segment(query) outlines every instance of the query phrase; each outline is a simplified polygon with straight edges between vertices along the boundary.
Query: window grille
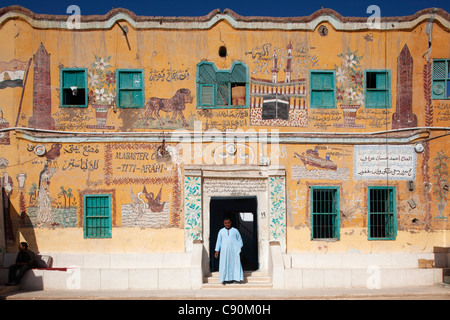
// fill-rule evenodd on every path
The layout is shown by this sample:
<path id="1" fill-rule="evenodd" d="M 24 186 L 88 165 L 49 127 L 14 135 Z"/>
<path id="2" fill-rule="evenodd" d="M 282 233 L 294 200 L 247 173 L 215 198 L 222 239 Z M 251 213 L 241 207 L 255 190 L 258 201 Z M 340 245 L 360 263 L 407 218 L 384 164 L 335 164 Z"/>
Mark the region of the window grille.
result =
<path id="1" fill-rule="evenodd" d="M 369 217 L 368 221 L 369 233 L 369 240 L 395 240 L 397 226 L 396 228 L 395 195 L 395 187 L 369 187 Z"/>
<path id="2" fill-rule="evenodd" d="M 312 239 L 339 239 L 340 235 L 340 225 L 339 192 L 339 188 L 335 187 L 331 188 L 327 187 L 311 187 L 311 211 Z"/>
<path id="3" fill-rule="evenodd" d="M 85 214 L 84 225 L 85 238 L 111 238 L 111 214 L 110 195 L 84 195 L 84 210 Z"/>

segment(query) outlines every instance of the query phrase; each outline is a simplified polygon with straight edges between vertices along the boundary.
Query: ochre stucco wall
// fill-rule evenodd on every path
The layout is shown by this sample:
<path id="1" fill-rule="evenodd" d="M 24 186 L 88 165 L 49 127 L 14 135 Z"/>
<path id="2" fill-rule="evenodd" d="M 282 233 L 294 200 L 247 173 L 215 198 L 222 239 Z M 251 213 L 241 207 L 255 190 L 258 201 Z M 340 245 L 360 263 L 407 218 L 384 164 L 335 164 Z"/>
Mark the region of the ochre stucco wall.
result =
<path id="1" fill-rule="evenodd" d="M 1 158 L 6 160 L 0 171 L 10 206 L 6 224 L 7 250 L 15 250 L 18 242 L 24 239 L 41 252 L 184 252 L 184 210 L 183 171 L 187 161 L 205 163 L 199 153 L 206 149 L 205 158 L 217 164 L 214 154 L 221 143 L 192 145 L 188 156 L 176 142 L 167 143 L 176 157 L 169 163 L 155 161 L 154 154 L 163 139 L 181 131 L 191 134 L 200 121 L 202 131 L 215 128 L 222 132 L 239 129 L 250 132 L 305 133 L 305 137 L 312 137 L 311 133 L 369 133 L 393 129 L 392 118 L 397 109 L 398 57 L 406 46 L 413 58 L 412 71 L 412 112 L 417 118 L 417 127 L 449 127 L 450 100 L 432 100 L 433 113 L 426 109 L 427 101 L 424 93 L 432 89 L 423 77 L 428 45 L 425 20 L 408 30 L 356 30 L 351 32 L 338 30 L 329 22 L 322 22 L 313 30 L 237 29 L 224 19 L 206 29 L 171 29 L 138 29 L 124 19 L 118 22 L 127 29 L 130 48 L 119 26 L 96 30 L 39 29 L 22 19 L 11 19 L 1 24 L 0 41 L 4 45 L 0 53 L 0 62 L 8 63 L 14 59 L 28 63 L 42 45 L 50 56 L 51 114 L 45 115 L 55 120 L 55 130 L 73 132 L 68 135 L 9 131 L 0 146 Z M 391 181 L 355 179 L 355 147 L 353 143 L 336 143 L 323 140 L 279 144 L 279 149 L 263 154 L 286 169 L 286 239 L 288 252 L 383 252 L 387 251 L 428 252 L 435 246 L 449 246 L 447 192 L 439 194 L 442 181 L 449 178 L 435 167 L 448 163 L 450 139 L 444 137 L 430 140 L 423 153 L 415 153 L 415 191 L 407 191 L 407 178 Z M 219 70 L 228 70 L 236 60 L 248 66 L 249 104 L 255 103 L 257 95 L 252 90 L 255 80 L 272 80 L 273 55 L 277 54 L 279 66 L 278 81 L 284 82 L 289 43 L 292 47 L 292 79 L 303 79 L 304 95 L 300 97 L 302 125 L 290 121 L 281 125 L 269 121 L 262 125 L 255 124 L 252 114 L 253 107 L 206 110 L 197 108 L 197 64 L 203 61 L 213 62 Z M 144 96 L 146 101 L 153 97 L 171 100 L 180 88 L 191 91 L 182 111 L 188 125 L 177 118 L 174 123 L 169 123 L 172 112 L 160 112 L 163 124 L 146 116 L 147 108 L 122 109 L 116 106 L 116 69 L 144 69 Z M 310 186 L 340 186 L 340 241 L 311 241 Z M 367 241 L 367 190 L 368 186 L 394 186 L 396 190 L 397 236 L 395 241 Z M 353 120 L 354 126 L 345 125 L 342 108 L 345 92 L 337 93 L 334 109 L 310 109 L 310 70 L 334 70 L 336 87 L 344 85 L 343 76 L 353 72 L 352 84 L 356 88 L 348 104 L 359 106 Z M 27 80 L 22 87 L 0 89 L 3 128 L 27 127 L 33 114 L 33 82 L 34 60 L 31 60 Z M 111 194 L 112 234 L 111 239 L 84 239 L 83 196 L 88 194 Z M 87 68 L 88 108 L 61 107 L 60 68 Z M 366 108 L 364 104 L 364 74 L 365 70 L 390 70 L 390 109 Z M 450 59 L 449 29 L 435 21 L 433 28 L 430 64 L 435 59 Z M 309 169 L 296 156 L 315 149 L 323 160 L 328 156 L 337 169 L 335 177 L 324 178 L 329 170 L 323 168 Z M 147 210 L 148 220 L 139 218 L 132 198 L 139 194 L 155 197 L 160 194 L 165 207 L 157 213 Z M 50 174 L 40 194 L 46 192 L 53 221 L 42 221 L 38 215 L 40 185 L 43 174 Z M 249 164 L 257 165 L 261 150 L 261 145 L 244 142 L 240 148 L 254 156 Z M 133 140 L 120 132 L 156 132 L 156 137 L 146 142 Z M 105 127 L 99 126 L 93 105 L 109 105 Z M 83 132 L 106 133 L 94 142 L 82 136 Z M 34 151 L 40 144 L 46 148 L 47 154 L 39 157 Z M 227 46 L 227 56 L 223 58 L 218 55 L 219 46 Z M 318 33 L 319 25 L 329 29 L 326 37 Z M 26 174 L 24 185 L 19 187 L 18 174 Z M 126 153 L 140 153 L 140 158 L 126 159 Z M 413 146 L 418 140 L 411 138 L 403 144 Z M 438 137 L 443 132 L 431 131 L 430 137 Z M 49 159 L 52 148 L 59 156 Z M 407 202 L 414 199 L 416 207 L 412 208 Z M 372 139 L 367 135 L 361 144 Z M 382 148 L 384 144 L 369 142 Z M 438 203 L 444 206 L 439 212 Z"/>

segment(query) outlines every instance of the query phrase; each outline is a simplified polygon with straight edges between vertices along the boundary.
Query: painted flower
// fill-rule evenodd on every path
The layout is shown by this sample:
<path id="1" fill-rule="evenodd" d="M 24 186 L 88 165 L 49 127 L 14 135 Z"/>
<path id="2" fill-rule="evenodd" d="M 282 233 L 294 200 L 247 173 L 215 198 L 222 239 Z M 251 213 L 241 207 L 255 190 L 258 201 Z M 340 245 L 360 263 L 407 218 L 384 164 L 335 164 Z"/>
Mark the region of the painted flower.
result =
<path id="1" fill-rule="evenodd" d="M 355 103 L 359 105 L 363 105 L 364 103 L 364 94 L 362 92 L 358 92 L 355 97 Z"/>
<path id="2" fill-rule="evenodd" d="M 357 86 L 363 86 L 363 82 L 364 78 L 362 73 L 361 72 L 357 72 L 357 73 L 351 76 L 352 82 Z"/>
<path id="3" fill-rule="evenodd" d="M 354 92 L 352 88 L 349 88 L 345 90 L 344 95 L 344 99 L 349 100 L 347 101 L 352 101 L 354 98 L 355 100 L 356 92 Z"/>
<path id="4" fill-rule="evenodd" d="M 115 101 L 116 97 L 114 93 L 111 92 L 109 93 L 105 96 L 105 98 L 107 102 L 107 103 L 112 105 Z"/>
<path id="5" fill-rule="evenodd" d="M 337 88 L 336 93 L 336 97 L 337 101 L 342 102 L 344 98 L 344 95 L 345 91 L 340 88 Z"/>
<path id="6" fill-rule="evenodd" d="M 344 59 L 344 65 L 349 68 L 354 68 L 352 67 L 356 66 L 356 62 L 355 57 L 352 53 L 351 55 L 346 55 Z"/>
<path id="7" fill-rule="evenodd" d="M 88 80 L 89 86 L 93 87 L 97 86 L 99 80 L 99 76 L 94 72 L 90 70 L 89 69 L 88 76 Z"/>
<path id="8" fill-rule="evenodd" d="M 199 194 L 201 185 L 199 180 L 198 177 L 186 177 L 185 184 L 185 191 L 190 197 L 190 195 Z"/>
<path id="9" fill-rule="evenodd" d="M 95 101 L 95 97 L 94 92 L 93 90 L 89 90 L 88 97 L 89 104 L 90 103 L 94 103 Z"/>
<path id="10" fill-rule="evenodd" d="M 97 61 L 95 61 L 95 68 L 100 70 L 104 70 L 104 69 L 109 67 L 111 66 L 108 62 L 103 59 L 105 58 L 101 58 Z"/>
<path id="11" fill-rule="evenodd" d="M 106 74 L 106 83 L 111 86 L 114 85 L 115 85 L 116 80 L 115 78 L 115 74 L 112 72 L 110 72 Z"/>
<path id="12" fill-rule="evenodd" d="M 101 101 L 99 102 L 104 102 L 106 98 L 106 95 L 103 88 L 101 89 L 95 89 L 96 100 L 97 102 Z"/>
<path id="13" fill-rule="evenodd" d="M 345 82 L 347 77 L 346 74 L 345 69 L 344 69 L 340 67 L 339 67 L 336 72 L 337 77 L 337 81 L 340 82 Z"/>

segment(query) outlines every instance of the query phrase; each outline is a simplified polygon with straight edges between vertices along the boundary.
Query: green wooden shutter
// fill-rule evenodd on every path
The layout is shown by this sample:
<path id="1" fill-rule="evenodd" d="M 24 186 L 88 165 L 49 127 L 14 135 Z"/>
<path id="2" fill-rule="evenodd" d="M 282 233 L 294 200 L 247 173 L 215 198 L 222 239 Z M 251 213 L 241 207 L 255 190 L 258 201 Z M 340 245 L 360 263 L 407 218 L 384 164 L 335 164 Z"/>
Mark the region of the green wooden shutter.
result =
<path id="1" fill-rule="evenodd" d="M 322 89 L 325 90 L 333 90 L 334 84 L 333 78 L 333 74 L 329 73 L 325 74 L 322 74 Z"/>
<path id="2" fill-rule="evenodd" d="M 129 108 L 144 107 L 144 86 L 143 71 L 139 70 L 118 70 L 118 107 L 125 108 Z"/>
<path id="3" fill-rule="evenodd" d="M 233 108 L 237 106 L 232 105 L 232 87 L 237 86 L 245 86 L 248 91 L 248 70 L 246 65 L 240 62 L 234 62 L 230 70 L 217 70 L 213 62 L 200 62 L 197 66 L 197 108 Z M 241 107 L 248 107 L 248 98 L 246 93 L 246 101 L 245 106 L 238 106 Z"/>
<path id="4" fill-rule="evenodd" d="M 110 195 L 85 195 L 84 198 L 85 225 L 84 226 L 85 238 L 111 238 L 111 214 Z"/>
<path id="5" fill-rule="evenodd" d="M 376 76 L 376 89 L 382 90 L 386 90 L 387 86 L 386 80 L 387 82 L 387 77 L 386 73 L 377 73 Z"/>
<path id="6" fill-rule="evenodd" d="M 217 74 L 216 95 L 216 104 L 219 106 L 224 106 L 231 105 L 230 97 L 231 98 L 230 74 L 228 71 L 224 72 L 220 70 Z"/>
<path id="7" fill-rule="evenodd" d="M 432 99 L 446 99 L 450 98 L 450 60 L 433 60 L 432 87 Z"/>
<path id="8" fill-rule="evenodd" d="M 446 61 L 444 60 L 437 60 L 433 61 L 433 80 L 438 79 L 445 79 L 446 77 Z"/>
<path id="9" fill-rule="evenodd" d="M 323 107 L 332 108 L 334 105 L 334 95 L 333 91 L 326 91 L 322 92 L 322 105 Z"/>
<path id="10" fill-rule="evenodd" d="M 231 72 L 230 78 L 230 82 L 233 83 L 246 83 L 247 81 L 247 70 L 246 66 L 241 63 L 236 63 L 238 64 L 235 64 Z"/>
<path id="11" fill-rule="evenodd" d="M 206 84 L 200 84 L 200 105 L 203 106 L 213 106 L 214 104 L 214 85 Z"/>
<path id="12" fill-rule="evenodd" d="M 216 71 L 212 63 L 202 63 L 198 65 L 198 73 L 197 78 L 198 76 L 198 83 L 203 84 L 215 84 L 216 82 Z"/>
<path id="13" fill-rule="evenodd" d="M 88 102 L 87 97 L 86 73 L 86 69 L 61 69 L 60 79 L 61 87 L 60 95 L 61 97 L 61 107 L 87 107 Z M 74 87 L 77 91 L 73 91 Z"/>
<path id="14" fill-rule="evenodd" d="M 390 108 L 390 70 L 375 70 L 373 71 L 366 71 L 365 74 L 366 78 L 365 85 L 365 107 L 370 108 Z M 367 79 L 373 79 L 374 82 L 370 84 L 370 88 Z"/>
<path id="15" fill-rule="evenodd" d="M 334 71 L 310 71 L 310 107 L 316 107 L 331 108 L 335 107 L 335 90 Z"/>

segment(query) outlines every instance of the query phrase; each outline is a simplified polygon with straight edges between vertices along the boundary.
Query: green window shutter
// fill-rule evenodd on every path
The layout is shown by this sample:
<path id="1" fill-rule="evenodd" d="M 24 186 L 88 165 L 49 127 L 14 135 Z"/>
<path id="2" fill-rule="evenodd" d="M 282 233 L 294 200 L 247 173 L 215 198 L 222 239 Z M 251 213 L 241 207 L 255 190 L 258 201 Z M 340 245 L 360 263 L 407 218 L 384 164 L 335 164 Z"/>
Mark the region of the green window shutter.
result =
<path id="1" fill-rule="evenodd" d="M 230 82 L 235 83 L 246 83 L 247 81 L 247 70 L 246 66 L 240 63 L 235 65 L 231 73 L 230 78 Z"/>
<path id="2" fill-rule="evenodd" d="M 214 104 L 214 85 L 203 84 L 201 85 L 200 86 L 200 104 L 203 106 L 213 106 Z"/>
<path id="3" fill-rule="evenodd" d="M 200 62 L 197 66 L 197 108 L 247 108 L 249 99 L 248 94 L 248 69 L 246 65 L 240 62 L 234 62 L 230 70 L 218 70 L 213 62 Z M 245 87 L 245 105 L 233 105 L 232 102 L 232 88 L 235 86 L 240 86 Z M 243 98 L 241 94 L 239 98 Z"/>
<path id="4" fill-rule="evenodd" d="M 319 90 L 323 89 L 323 81 L 322 74 L 318 73 L 312 73 L 311 76 L 311 88 L 314 90 Z"/>
<path id="5" fill-rule="evenodd" d="M 61 100 L 61 107 L 87 107 L 88 102 L 87 93 L 88 92 L 86 82 L 87 82 L 86 77 L 87 76 L 86 69 L 61 69 L 60 78 L 61 88 L 60 92 Z"/>
<path id="6" fill-rule="evenodd" d="M 334 95 L 333 91 L 326 91 L 322 92 L 322 105 L 323 107 L 332 108 L 334 105 Z"/>
<path id="7" fill-rule="evenodd" d="M 387 106 L 387 92 L 385 91 L 378 91 L 377 94 L 377 101 L 378 107 L 383 107 Z"/>
<path id="8" fill-rule="evenodd" d="M 322 84 L 323 82 L 322 88 L 325 90 L 333 90 L 334 87 L 333 74 L 322 74 Z"/>
<path id="9" fill-rule="evenodd" d="M 215 84 L 217 80 L 216 79 L 216 69 L 215 69 L 213 64 L 211 63 L 200 63 L 198 66 L 198 83 L 205 84 Z"/>
<path id="10" fill-rule="evenodd" d="M 432 84 L 432 99 L 450 99 L 450 60 L 438 59 L 433 61 Z"/>
<path id="11" fill-rule="evenodd" d="M 387 88 L 387 77 L 386 73 L 377 73 L 376 76 L 376 88 L 382 90 L 386 90 Z"/>
<path id="12" fill-rule="evenodd" d="M 123 108 L 139 108 L 144 106 L 144 79 L 142 70 L 117 70 L 118 84 L 118 107 Z"/>
<path id="13" fill-rule="evenodd" d="M 312 91 L 311 94 L 311 107 L 318 107 L 322 106 L 322 92 L 320 91 Z"/>
<path id="14" fill-rule="evenodd" d="M 435 99 L 445 99 L 446 97 L 446 93 L 445 80 L 433 80 L 432 89 L 432 98 Z"/>
<path id="15" fill-rule="evenodd" d="M 375 91 L 367 91 L 366 94 L 366 107 L 378 107 L 378 101 L 377 92 Z"/>
<path id="16" fill-rule="evenodd" d="M 432 76 L 433 80 L 442 79 L 446 79 L 447 75 L 446 74 L 446 61 L 444 60 L 435 60 L 437 61 L 433 61 L 433 69 Z"/>
<path id="17" fill-rule="evenodd" d="M 85 238 L 111 238 L 111 200 L 110 195 L 85 195 L 84 198 L 84 230 Z"/>
<path id="18" fill-rule="evenodd" d="M 218 82 L 216 86 L 217 90 L 216 97 L 216 104 L 219 106 L 225 106 L 230 105 L 230 96 L 231 98 L 230 89 L 230 83 L 228 82 Z"/>
<path id="19" fill-rule="evenodd" d="M 390 70 L 365 70 L 365 108 L 390 108 Z"/>
<path id="20" fill-rule="evenodd" d="M 310 70 L 310 107 L 317 108 L 335 108 L 335 90 L 334 71 L 318 71 Z"/>

